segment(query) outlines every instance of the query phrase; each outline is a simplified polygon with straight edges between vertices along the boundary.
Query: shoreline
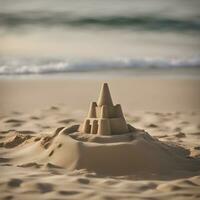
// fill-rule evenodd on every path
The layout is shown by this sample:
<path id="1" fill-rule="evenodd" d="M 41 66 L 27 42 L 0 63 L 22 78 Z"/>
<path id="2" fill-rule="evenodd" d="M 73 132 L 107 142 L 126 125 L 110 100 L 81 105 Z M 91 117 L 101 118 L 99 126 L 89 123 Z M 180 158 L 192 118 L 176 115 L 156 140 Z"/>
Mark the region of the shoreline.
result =
<path id="1" fill-rule="evenodd" d="M 101 80 L 105 78 L 110 79 L 117 79 L 123 77 L 121 78 L 133 79 L 131 78 L 137 79 L 141 78 L 168 79 L 185 79 L 200 80 L 200 68 L 196 67 L 192 67 L 188 68 L 187 67 L 175 68 L 157 68 L 152 67 L 152 68 L 145 68 L 123 69 L 112 69 L 104 70 L 84 71 L 76 72 L 72 71 L 60 73 L 59 72 L 55 73 L 49 73 L 33 74 L 27 73 L 29 74 L 10 74 L 6 75 L 0 74 L 0 80 L 7 80 L 14 79 L 16 80 L 21 79 L 32 80 L 37 79 L 35 80 L 42 79 L 99 79 Z"/>

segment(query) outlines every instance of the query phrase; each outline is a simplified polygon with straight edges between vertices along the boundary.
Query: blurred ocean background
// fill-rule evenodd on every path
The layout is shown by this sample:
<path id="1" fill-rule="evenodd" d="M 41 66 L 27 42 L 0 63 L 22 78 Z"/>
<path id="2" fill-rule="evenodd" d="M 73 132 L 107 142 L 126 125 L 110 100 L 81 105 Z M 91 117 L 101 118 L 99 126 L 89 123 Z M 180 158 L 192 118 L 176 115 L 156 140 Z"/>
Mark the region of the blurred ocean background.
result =
<path id="1" fill-rule="evenodd" d="M 148 70 L 167 69 L 200 69 L 200 0 L 108 0 L 104 1 L 94 0 L 38 0 L 34 1 L 20 0 L 0 0 L 0 76 L 35 74 L 60 74 L 72 72 L 103 72 L 108 71 L 119 72 L 136 69 Z"/>

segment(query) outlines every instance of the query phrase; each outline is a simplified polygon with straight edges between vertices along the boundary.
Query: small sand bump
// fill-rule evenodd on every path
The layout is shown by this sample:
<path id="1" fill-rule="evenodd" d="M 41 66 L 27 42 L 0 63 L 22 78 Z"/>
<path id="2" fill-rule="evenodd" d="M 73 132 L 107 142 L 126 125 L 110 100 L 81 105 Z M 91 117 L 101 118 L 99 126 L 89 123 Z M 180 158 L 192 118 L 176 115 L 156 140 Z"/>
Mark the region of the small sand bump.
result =
<path id="1" fill-rule="evenodd" d="M 90 180 L 85 178 L 81 178 L 77 179 L 78 182 L 82 184 L 89 184 L 90 182 Z"/>
<path id="2" fill-rule="evenodd" d="M 60 130 L 60 129 L 64 129 L 62 128 L 63 127 L 59 128 L 55 131 L 53 135 L 49 136 L 45 136 L 42 140 L 41 143 L 42 147 L 43 145 L 46 150 L 49 146 L 50 146 L 54 139 L 58 134 Z"/>
<path id="3" fill-rule="evenodd" d="M 137 116 L 136 116 L 132 118 L 132 121 L 136 123 L 137 122 L 141 121 L 141 117 Z"/>
<path id="4" fill-rule="evenodd" d="M 199 185 L 189 180 L 184 180 L 180 183 L 185 184 L 191 186 L 199 186 Z"/>
<path id="5" fill-rule="evenodd" d="M 158 185 L 157 189 L 161 189 L 163 191 L 177 191 L 183 189 L 183 188 L 177 185 L 170 185 L 167 184 L 159 186 Z"/>
<path id="6" fill-rule="evenodd" d="M 12 111 L 12 114 L 17 115 L 21 115 L 22 113 L 23 112 L 16 111 Z"/>
<path id="7" fill-rule="evenodd" d="M 64 129 L 66 127 L 60 127 L 55 130 L 55 135 L 57 135 L 60 131 Z"/>
<path id="8" fill-rule="evenodd" d="M 51 106 L 50 109 L 51 110 L 59 110 L 59 107 L 55 106 Z"/>
<path id="9" fill-rule="evenodd" d="M 39 189 L 41 193 L 47 193 L 53 191 L 53 185 L 49 183 L 37 183 L 36 185 L 38 189 Z"/>
<path id="10" fill-rule="evenodd" d="M 152 124 L 152 123 L 146 126 L 149 128 L 156 128 L 159 127 L 155 124 Z"/>
<path id="11" fill-rule="evenodd" d="M 35 134 L 35 132 L 34 131 L 24 130 L 19 132 L 22 134 Z"/>
<path id="12" fill-rule="evenodd" d="M 4 143 L 4 147 L 7 148 L 12 148 L 17 146 L 21 144 L 25 141 L 29 140 L 29 139 L 33 137 L 29 135 L 27 135 L 26 136 L 19 134 L 15 134 L 14 137 L 10 138 L 9 140 Z"/>
<path id="13" fill-rule="evenodd" d="M 114 196 L 109 195 L 111 196 L 107 195 L 102 196 L 102 199 L 105 200 L 114 200 L 119 199 L 121 198 L 117 198 L 117 197 L 113 195 Z"/>
<path id="14" fill-rule="evenodd" d="M 5 164 L 1 164 L 1 166 L 12 166 L 14 165 L 7 163 L 3 163 Z"/>
<path id="15" fill-rule="evenodd" d="M 141 186 L 140 189 L 142 191 L 153 189 L 157 188 L 157 184 L 153 183 L 149 183 L 149 184 Z"/>
<path id="16" fill-rule="evenodd" d="M 74 132 L 78 130 L 79 126 L 80 125 L 72 125 L 72 126 L 65 128 L 62 130 L 61 130 L 60 134 L 67 134 L 67 135 Z"/>
<path id="17" fill-rule="evenodd" d="M 188 121 L 182 121 L 179 123 L 186 125 L 190 124 L 189 123 Z"/>
<path id="18" fill-rule="evenodd" d="M 11 187 L 19 187 L 23 181 L 20 179 L 12 179 L 8 182 L 8 186 Z"/>
<path id="19" fill-rule="evenodd" d="M 16 132 L 16 130 L 12 129 L 11 129 L 4 131 L 0 131 L 1 134 L 6 134 L 4 135 L 14 132 Z"/>
<path id="20" fill-rule="evenodd" d="M 45 150 L 46 149 L 50 146 L 51 142 L 52 138 L 53 140 L 52 136 L 47 136 L 43 138 L 41 142 L 41 145 L 44 146 Z"/>
<path id="21" fill-rule="evenodd" d="M 155 137 L 159 138 L 165 138 L 169 136 L 167 135 L 159 135 Z"/>
<path id="22" fill-rule="evenodd" d="M 195 195 L 190 193 L 183 193 L 182 195 L 186 197 L 195 197 Z"/>
<path id="23" fill-rule="evenodd" d="M 181 132 L 182 129 L 180 127 L 176 127 L 174 130 L 174 131 L 179 132 Z"/>
<path id="24" fill-rule="evenodd" d="M 21 126 L 21 123 L 13 123 L 12 122 L 11 127 L 16 127 L 14 128 L 19 127 Z"/>
<path id="25" fill-rule="evenodd" d="M 75 195 L 81 193 L 77 191 L 72 191 L 62 190 L 57 192 L 62 195 Z"/>
<path id="26" fill-rule="evenodd" d="M 48 162 L 46 166 L 49 168 L 53 168 L 62 169 L 62 167 L 49 163 Z"/>
<path id="27" fill-rule="evenodd" d="M 36 142 L 41 140 L 41 137 L 38 137 L 33 140 Z"/>
<path id="28" fill-rule="evenodd" d="M 200 132 L 193 132 L 189 134 L 192 134 L 190 135 L 200 136 Z"/>
<path id="29" fill-rule="evenodd" d="M 52 128 L 50 126 L 46 125 L 41 125 L 39 126 L 43 129 L 47 129 Z"/>
<path id="30" fill-rule="evenodd" d="M 185 133 L 181 132 L 180 132 L 174 136 L 178 137 L 176 138 L 185 138 L 186 137 Z"/>
<path id="31" fill-rule="evenodd" d="M 6 200 L 10 200 L 14 199 L 14 196 L 10 195 L 4 197 L 1 199 Z"/>
<path id="32" fill-rule="evenodd" d="M 39 168 L 43 165 L 39 164 L 36 163 L 32 162 L 30 162 L 32 163 L 21 164 L 23 165 L 18 165 L 18 167 L 25 167 L 23 168 L 32 167 Z"/>
<path id="33" fill-rule="evenodd" d="M 129 137 L 129 141 L 131 141 L 135 139 L 133 135 L 130 135 Z"/>
<path id="34" fill-rule="evenodd" d="M 113 185 L 118 184 L 118 181 L 114 180 L 105 180 L 104 179 L 103 184 L 109 185 Z"/>
<path id="35" fill-rule="evenodd" d="M 1 142 L 0 145 L 0 147 L 4 147 L 4 142 Z"/>
<path id="36" fill-rule="evenodd" d="M 72 123 L 77 121 L 73 119 L 65 119 L 63 120 L 58 121 L 58 123 L 67 124 Z"/>
<path id="37" fill-rule="evenodd" d="M 6 123 L 21 123 L 19 124 L 26 122 L 23 120 L 13 119 L 9 119 L 4 122 Z"/>
<path id="38" fill-rule="evenodd" d="M 5 163 L 10 161 L 12 159 L 6 158 L 0 158 L 0 163 Z"/>
<path id="39" fill-rule="evenodd" d="M 30 116 L 30 119 L 37 120 L 41 119 L 39 118 L 41 117 L 34 116 Z"/>

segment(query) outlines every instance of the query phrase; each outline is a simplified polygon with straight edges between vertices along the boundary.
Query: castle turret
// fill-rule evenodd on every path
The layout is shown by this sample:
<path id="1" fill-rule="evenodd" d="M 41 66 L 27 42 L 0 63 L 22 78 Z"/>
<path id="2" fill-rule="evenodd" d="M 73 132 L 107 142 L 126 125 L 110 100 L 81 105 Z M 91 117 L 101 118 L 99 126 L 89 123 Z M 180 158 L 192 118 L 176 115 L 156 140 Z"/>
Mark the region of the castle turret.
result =
<path id="1" fill-rule="evenodd" d="M 109 135 L 121 134 L 129 132 L 120 104 L 114 105 L 113 104 L 111 96 L 108 85 L 107 83 L 104 83 L 101 89 L 100 95 L 97 104 L 96 102 L 92 102 L 89 109 L 88 116 L 85 120 L 83 124 L 80 126 L 79 131 L 82 133 L 90 134 Z"/>
<path id="2" fill-rule="evenodd" d="M 97 105 L 96 102 L 92 102 L 90 106 L 90 108 L 88 114 L 88 118 L 96 118 L 96 109 Z"/>

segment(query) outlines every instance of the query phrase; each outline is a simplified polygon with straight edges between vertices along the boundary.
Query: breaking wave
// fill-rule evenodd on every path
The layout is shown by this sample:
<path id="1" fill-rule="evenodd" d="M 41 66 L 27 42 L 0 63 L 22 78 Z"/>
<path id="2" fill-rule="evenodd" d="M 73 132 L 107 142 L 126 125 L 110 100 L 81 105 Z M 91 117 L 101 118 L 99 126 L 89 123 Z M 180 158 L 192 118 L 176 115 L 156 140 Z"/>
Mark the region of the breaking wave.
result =
<path id="1" fill-rule="evenodd" d="M 53 74 L 73 72 L 92 72 L 99 71 L 116 70 L 114 71 L 121 70 L 129 70 L 137 68 L 138 69 L 142 68 L 145 69 L 155 69 L 159 68 L 160 69 L 173 68 L 196 67 L 200 68 L 200 59 L 198 58 L 186 59 L 188 60 L 180 59 L 152 59 L 146 58 L 142 59 L 124 58 L 119 58 L 107 60 L 81 60 L 77 61 L 71 60 L 41 59 L 22 59 L 0 58 L 0 75 L 13 75 L 36 74 Z"/>

